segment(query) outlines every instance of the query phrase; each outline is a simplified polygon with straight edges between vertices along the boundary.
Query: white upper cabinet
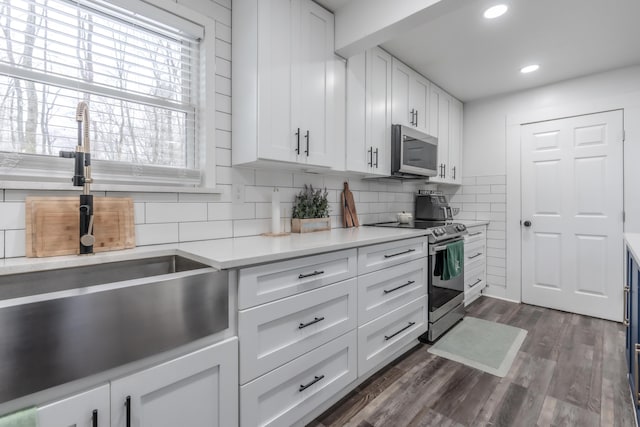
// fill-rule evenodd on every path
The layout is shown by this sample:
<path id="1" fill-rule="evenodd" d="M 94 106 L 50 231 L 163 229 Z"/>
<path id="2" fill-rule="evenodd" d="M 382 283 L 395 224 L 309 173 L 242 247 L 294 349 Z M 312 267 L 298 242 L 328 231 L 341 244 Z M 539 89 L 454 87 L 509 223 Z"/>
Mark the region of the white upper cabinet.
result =
<path id="1" fill-rule="evenodd" d="M 430 111 L 429 97 L 431 84 L 428 80 L 398 60 L 394 58 L 392 63 L 393 87 L 393 124 L 399 124 L 415 128 L 425 133 L 429 133 Z"/>
<path id="2" fill-rule="evenodd" d="M 353 172 L 358 172 L 373 176 L 390 176 L 390 155 L 392 112 L 392 57 L 380 48 L 373 48 L 361 54 L 349 58 L 347 68 L 347 135 L 346 170 Z"/>
<path id="3" fill-rule="evenodd" d="M 437 86 L 432 85 L 430 96 L 430 110 L 431 108 L 429 133 L 438 138 L 438 174 L 434 177 L 429 178 L 431 182 L 454 184 L 461 184 L 462 179 L 461 160 L 462 129 L 463 123 L 462 119 L 463 109 L 462 103 L 445 92 Z"/>
<path id="4" fill-rule="evenodd" d="M 233 20 L 233 71 L 232 88 L 233 98 L 233 164 L 284 162 L 306 166 L 332 167 L 334 157 L 339 155 L 334 148 L 334 75 L 335 71 L 334 48 L 334 15 L 310 0 L 262 0 L 238 2 L 234 7 Z"/>

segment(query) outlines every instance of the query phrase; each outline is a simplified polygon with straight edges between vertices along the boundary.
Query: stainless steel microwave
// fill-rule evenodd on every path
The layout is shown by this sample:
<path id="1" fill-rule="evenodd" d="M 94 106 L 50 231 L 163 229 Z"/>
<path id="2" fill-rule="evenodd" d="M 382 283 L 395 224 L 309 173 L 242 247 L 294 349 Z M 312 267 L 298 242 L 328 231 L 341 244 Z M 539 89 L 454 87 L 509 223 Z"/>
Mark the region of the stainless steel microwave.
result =
<path id="1" fill-rule="evenodd" d="M 391 173 L 392 177 L 403 178 L 413 178 L 437 176 L 437 148 L 438 142 L 437 138 L 419 131 L 413 128 L 401 125 L 392 125 L 391 158 Z"/>

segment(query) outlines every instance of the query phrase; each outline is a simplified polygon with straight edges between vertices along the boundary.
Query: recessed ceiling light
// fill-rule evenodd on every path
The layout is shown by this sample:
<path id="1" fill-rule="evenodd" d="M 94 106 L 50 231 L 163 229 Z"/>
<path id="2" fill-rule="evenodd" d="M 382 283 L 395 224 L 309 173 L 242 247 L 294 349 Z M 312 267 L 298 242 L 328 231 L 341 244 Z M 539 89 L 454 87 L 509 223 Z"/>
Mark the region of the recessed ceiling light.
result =
<path id="1" fill-rule="evenodd" d="M 533 64 L 531 65 L 526 66 L 522 68 L 521 68 L 520 72 L 524 74 L 530 73 L 536 71 L 540 68 L 538 64 Z"/>
<path id="2" fill-rule="evenodd" d="M 484 17 L 488 19 L 493 19 L 501 16 L 508 11 L 508 6 L 503 4 L 498 4 L 487 9 L 484 13 Z"/>

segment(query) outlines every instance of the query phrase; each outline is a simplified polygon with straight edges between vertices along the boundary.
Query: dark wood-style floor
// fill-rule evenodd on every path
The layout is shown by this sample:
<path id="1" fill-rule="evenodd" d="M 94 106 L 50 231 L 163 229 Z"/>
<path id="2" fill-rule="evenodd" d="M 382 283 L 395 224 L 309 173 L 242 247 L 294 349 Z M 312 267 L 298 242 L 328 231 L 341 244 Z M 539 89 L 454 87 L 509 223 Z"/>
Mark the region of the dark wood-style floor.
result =
<path id="1" fill-rule="evenodd" d="M 482 297 L 468 308 L 468 315 L 512 325 L 527 330 L 528 334 L 507 376 L 501 378 L 428 353 L 428 345 L 419 345 L 380 371 L 311 423 L 312 427 L 347 426 L 369 427 L 374 426 L 439 426 L 568 426 L 585 427 L 634 426 L 626 375 L 624 328 L 621 324 L 538 307 Z"/>

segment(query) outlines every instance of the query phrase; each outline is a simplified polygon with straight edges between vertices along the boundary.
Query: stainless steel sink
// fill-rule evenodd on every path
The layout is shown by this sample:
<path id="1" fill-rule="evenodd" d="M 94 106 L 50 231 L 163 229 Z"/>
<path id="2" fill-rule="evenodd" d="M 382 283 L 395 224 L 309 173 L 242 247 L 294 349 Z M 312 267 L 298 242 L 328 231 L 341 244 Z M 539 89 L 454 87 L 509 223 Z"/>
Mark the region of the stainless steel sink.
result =
<path id="1" fill-rule="evenodd" d="M 0 276 L 0 403 L 8 401 L 95 374 L 172 349 L 228 328 L 228 273 L 180 256 L 162 256 L 63 269 Z"/>
<path id="2" fill-rule="evenodd" d="M 70 290 L 74 290 L 136 279 L 146 278 L 168 274 L 195 270 L 211 267 L 181 256 L 172 255 L 159 257 L 136 259 L 61 269 L 16 274 L 0 276 L 0 300 L 19 298 Z"/>

